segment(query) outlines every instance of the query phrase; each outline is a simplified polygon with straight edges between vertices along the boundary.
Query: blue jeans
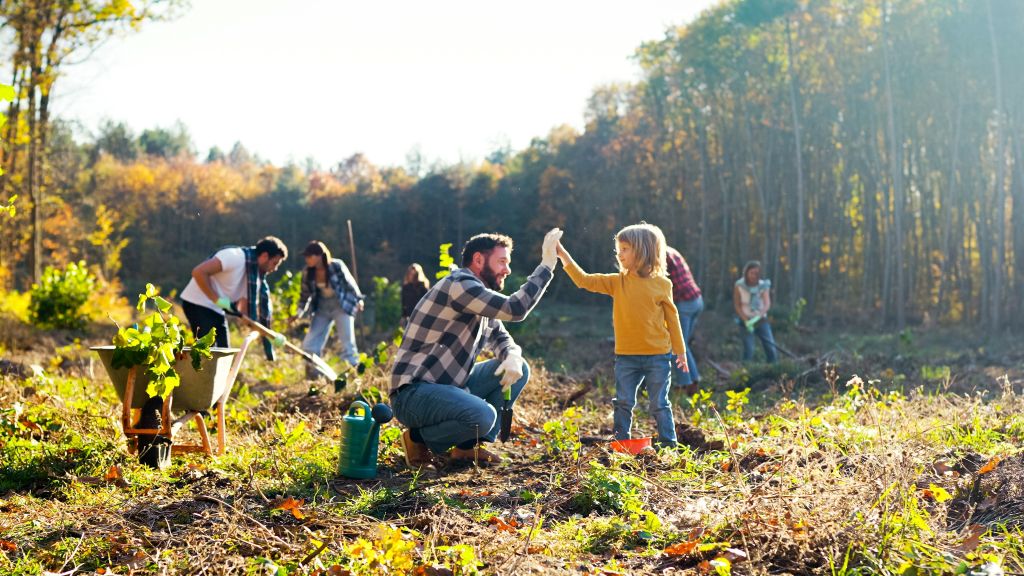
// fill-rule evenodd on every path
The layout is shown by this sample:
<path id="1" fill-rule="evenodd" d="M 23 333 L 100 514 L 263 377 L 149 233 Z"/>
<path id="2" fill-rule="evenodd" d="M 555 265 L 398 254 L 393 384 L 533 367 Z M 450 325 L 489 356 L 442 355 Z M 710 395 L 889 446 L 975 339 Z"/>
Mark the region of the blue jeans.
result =
<path id="1" fill-rule="evenodd" d="M 700 377 L 696 362 L 692 352 L 691 344 L 693 331 L 696 325 L 698 318 L 704 309 L 703 297 L 699 296 L 695 299 L 688 301 L 675 301 L 686 347 L 686 355 L 689 372 L 682 372 L 677 368 L 673 368 L 676 378 L 676 386 L 685 386 L 699 381 Z"/>
<path id="2" fill-rule="evenodd" d="M 411 429 L 417 429 L 430 450 L 437 454 L 445 453 L 451 447 L 475 440 L 484 441 L 495 441 L 501 426 L 500 410 L 505 403 L 499 377 L 495 372 L 500 364 L 499 360 L 493 359 L 474 364 L 464 389 L 451 385 L 426 382 L 416 382 L 403 386 L 392 399 L 394 414 L 400 423 Z M 511 386 L 511 406 L 515 403 L 529 379 L 530 373 L 528 364 L 523 361 L 523 376 Z"/>
<path id="3" fill-rule="evenodd" d="M 671 406 L 668 396 L 671 381 L 672 353 L 654 355 L 615 355 L 616 396 L 613 400 L 614 410 L 613 417 L 615 438 L 621 440 L 630 438 L 633 417 L 632 413 L 640 385 L 646 384 L 649 397 L 649 410 L 655 421 L 657 429 L 657 441 L 663 445 L 674 446 L 677 442 Z"/>
<path id="4" fill-rule="evenodd" d="M 760 339 L 768 363 L 775 363 L 777 360 L 777 353 L 773 335 L 769 322 L 762 320 L 756 324 L 753 333 L 749 332 L 742 321 L 737 317 L 735 320 L 739 325 L 743 346 L 743 352 L 742 361 L 747 362 L 752 361 L 754 356 L 754 340 L 755 336 Z"/>
<path id="5" fill-rule="evenodd" d="M 320 300 L 317 311 L 313 312 L 310 326 L 302 344 L 302 349 L 307 352 L 318 355 L 322 353 L 332 325 L 336 325 L 337 335 L 342 345 L 343 350 L 341 358 L 354 366 L 359 362 L 359 356 L 355 339 L 355 332 L 354 317 L 345 313 L 336 299 L 325 299 Z"/>

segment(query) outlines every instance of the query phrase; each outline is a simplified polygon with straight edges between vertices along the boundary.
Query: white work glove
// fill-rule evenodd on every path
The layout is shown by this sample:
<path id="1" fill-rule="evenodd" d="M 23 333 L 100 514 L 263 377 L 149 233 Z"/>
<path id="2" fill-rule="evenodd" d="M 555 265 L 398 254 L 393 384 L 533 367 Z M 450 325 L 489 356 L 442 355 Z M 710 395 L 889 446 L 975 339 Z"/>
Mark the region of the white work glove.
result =
<path id="1" fill-rule="evenodd" d="M 542 246 L 542 264 L 554 270 L 557 260 L 557 246 L 563 233 L 559 228 L 553 228 L 545 235 Z"/>
<path id="2" fill-rule="evenodd" d="M 502 376 L 500 382 L 502 389 L 506 389 L 523 377 L 523 362 L 522 357 L 518 354 L 510 351 L 506 356 L 505 360 L 500 364 L 494 374 Z"/>
<path id="3" fill-rule="evenodd" d="M 221 296 L 217 299 L 216 304 L 217 306 L 227 311 L 230 311 L 232 306 L 230 299 L 224 296 Z"/>

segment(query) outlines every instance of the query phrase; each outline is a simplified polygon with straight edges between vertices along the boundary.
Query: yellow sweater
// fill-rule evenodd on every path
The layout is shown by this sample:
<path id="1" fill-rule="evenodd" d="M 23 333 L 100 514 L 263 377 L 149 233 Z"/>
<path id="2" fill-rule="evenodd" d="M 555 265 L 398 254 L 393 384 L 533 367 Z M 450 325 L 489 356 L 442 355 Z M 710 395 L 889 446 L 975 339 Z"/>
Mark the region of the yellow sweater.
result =
<path id="1" fill-rule="evenodd" d="M 685 347 L 677 311 L 672 299 L 672 282 L 666 277 L 643 278 L 633 272 L 614 274 L 587 274 L 575 262 L 571 261 L 563 268 L 577 286 L 592 292 L 610 295 L 613 299 L 613 323 L 615 335 L 615 353 L 621 355 L 654 355 L 672 352 L 680 356 L 685 355 Z"/>

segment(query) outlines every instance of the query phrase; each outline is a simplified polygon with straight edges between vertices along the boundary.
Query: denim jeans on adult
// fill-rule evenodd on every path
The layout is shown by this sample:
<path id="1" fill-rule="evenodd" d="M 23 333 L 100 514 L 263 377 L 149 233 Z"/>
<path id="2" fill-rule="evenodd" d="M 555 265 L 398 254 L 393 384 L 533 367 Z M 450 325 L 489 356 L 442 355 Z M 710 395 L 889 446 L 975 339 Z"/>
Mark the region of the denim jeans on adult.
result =
<path id="1" fill-rule="evenodd" d="M 777 353 L 773 334 L 769 323 L 765 321 L 761 321 L 756 324 L 753 333 L 749 332 L 743 323 L 737 317 L 737 320 L 743 344 L 743 351 L 742 362 L 748 362 L 753 360 L 754 352 L 754 340 L 755 336 L 760 339 L 768 363 L 775 363 L 777 360 Z"/>
<path id="2" fill-rule="evenodd" d="M 465 388 L 459 388 L 453 385 L 424 382 L 416 382 L 403 386 L 391 400 L 394 413 L 399 422 L 411 429 L 417 429 L 431 451 L 440 454 L 452 447 L 473 440 L 494 441 L 499 433 L 501 424 L 500 408 L 504 406 L 503 394 L 500 383 L 500 376 L 495 373 L 501 361 L 493 359 L 474 364 Z M 530 373 L 528 364 L 523 361 L 523 376 L 511 386 L 511 402 L 513 406 L 529 379 Z"/>
<path id="3" fill-rule="evenodd" d="M 654 355 L 615 355 L 616 396 L 613 400 L 614 410 L 613 415 L 615 439 L 630 439 L 633 416 L 632 412 L 636 404 L 636 399 L 640 385 L 646 385 L 649 398 L 649 411 L 655 420 L 657 431 L 657 440 L 660 444 L 674 446 L 677 442 L 671 406 L 668 396 L 671 380 L 672 353 Z"/>
<path id="4" fill-rule="evenodd" d="M 358 363 L 359 357 L 355 339 L 355 332 L 354 317 L 344 312 L 336 298 L 324 298 L 319 301 L 317 310 L 313 313 L 310 326 L 302 344 L 302 349 L 312 354 L 320 355 L 326 342 L 332 325 L 336 327 L 337 336 L 342 346 L 342 353 L 341 358 L 353 365 Z"/>
<path id="5" fill-rule="evenodd" d="M 700 380 L 699 371 L 691 347 L 692 335 L 698 318 L 704 309 L 703 297 L 699 296 L 691 301 L 675 301 L 686 347 L 686 353 L 689 372 L 682 372 L 677 368 L 673 368 L 676 386 L 685 386 Z"/>

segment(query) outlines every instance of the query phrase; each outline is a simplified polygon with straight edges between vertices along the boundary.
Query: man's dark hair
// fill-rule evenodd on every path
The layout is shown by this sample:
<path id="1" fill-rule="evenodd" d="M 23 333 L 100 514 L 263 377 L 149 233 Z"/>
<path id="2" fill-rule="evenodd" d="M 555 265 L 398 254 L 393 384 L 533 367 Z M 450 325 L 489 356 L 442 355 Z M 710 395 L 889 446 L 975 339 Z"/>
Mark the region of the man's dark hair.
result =
<path id="1" fill-rule="evenodd" d="M 496 246 L 507 247 L 510 252 L 513 248 L 513 242 L 511 238 L 507 236 L 495 233 L 486 233 L 474 236 L 468 240 L 464 246 L 462 254 L 462 266 L 467 267 L 472 263 L 473 255 L 478 252 L 483 254 L 486 259 Z"/>
<path id="2" fill-rule="evenodd" d="M 266 253 L 269 257 L 282 256 L 285 261 L 288 255 L 288 251 L 286 245 L 279 238 L 272 236 L 267 236 L 259 241 L 255 246 L 257 258 L 261 253 Z"/>

